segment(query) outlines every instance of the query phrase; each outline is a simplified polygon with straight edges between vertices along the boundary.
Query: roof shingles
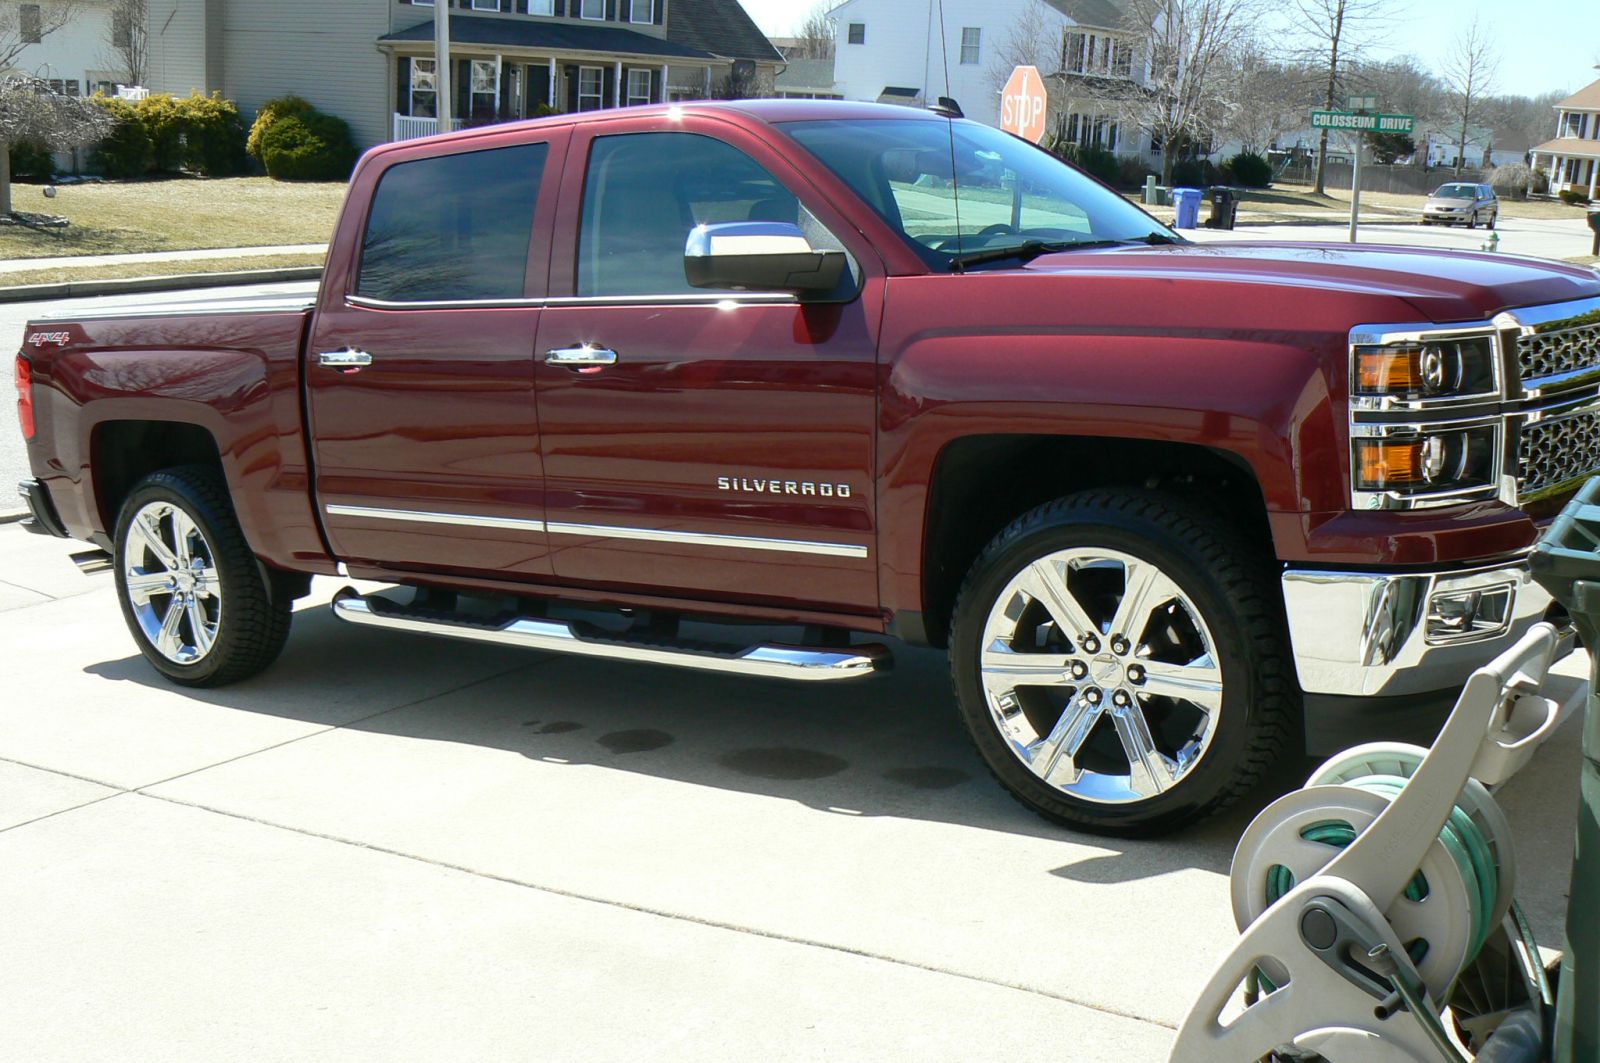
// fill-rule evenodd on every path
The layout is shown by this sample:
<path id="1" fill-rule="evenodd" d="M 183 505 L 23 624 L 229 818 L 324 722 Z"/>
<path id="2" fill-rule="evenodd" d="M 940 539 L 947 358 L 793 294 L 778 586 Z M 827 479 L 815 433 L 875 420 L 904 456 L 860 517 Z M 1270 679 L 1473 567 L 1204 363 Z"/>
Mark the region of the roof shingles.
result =
<path id="1" fill-rule="evenodd" d="M 782 63 L 782 57 L 750 18 L 738 0 L 673 0 L 667 10 L 667 40 L 681 45 L 731 59 L 745 59 L 763 63 Z"/>

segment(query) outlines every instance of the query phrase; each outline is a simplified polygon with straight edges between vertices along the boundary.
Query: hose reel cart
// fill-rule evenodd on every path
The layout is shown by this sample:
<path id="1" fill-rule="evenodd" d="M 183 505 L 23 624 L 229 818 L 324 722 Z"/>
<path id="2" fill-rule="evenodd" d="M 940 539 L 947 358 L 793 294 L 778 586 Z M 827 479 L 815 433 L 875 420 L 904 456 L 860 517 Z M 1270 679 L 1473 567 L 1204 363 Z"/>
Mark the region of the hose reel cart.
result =
<path id="1" fill-rule="evenodd" d="M 1431 750 L 1392 742 L 1358 746 L 1323 763 L 1304 787 L 1268 805 L 1241 837 L 1230 875 L 1233 910 L 1243 935 L 1210 978 L 1180 1030 L 1170 1059 L 1177 1063 L 1326 1060 L 1330 1063 L 1600 1062 L 1600 710 L 1591 705 L 1584 734 L 1582 793 L 1562 971 L 1553 986 L 1515 901 L 1516 865 L 1510 829 L 1490 791 L 1521 770 L 1600 677 L 1600 478 L 1587 484 L 1542 538 L 1532 557 L 1533 575 L 1570 612 L 1592 660 L 1590 684 L 1548 673 L 1566 642 L 1552 624 L 1536 624 L 1520 641 L 1470 678 Z"/>

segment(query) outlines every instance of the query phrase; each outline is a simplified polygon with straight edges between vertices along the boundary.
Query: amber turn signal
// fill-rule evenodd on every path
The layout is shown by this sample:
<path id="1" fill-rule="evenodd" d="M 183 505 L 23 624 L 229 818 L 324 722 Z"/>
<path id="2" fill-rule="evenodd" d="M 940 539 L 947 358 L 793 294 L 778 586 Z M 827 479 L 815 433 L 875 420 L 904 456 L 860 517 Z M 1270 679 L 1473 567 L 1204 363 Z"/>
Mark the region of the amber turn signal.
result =
<path id="1" fill-rule="evenodd" d="M 1424 469 L 1425 444 L 1421 441 L 1396 442 L 1381 440 L 1358 440 L 1355 448 L 1357 489 L 1369 491 L 1378 491 L 1413 486 L 1427 481 Z"/>
<path id="2" fill-rule="evenodd" d="M 1423 387 L 1421 348 L 1370 348 L 1358 351 L 1356 363 L 1357 391 L 1363 394 L 1405 394 L 1420 391 Z"/>

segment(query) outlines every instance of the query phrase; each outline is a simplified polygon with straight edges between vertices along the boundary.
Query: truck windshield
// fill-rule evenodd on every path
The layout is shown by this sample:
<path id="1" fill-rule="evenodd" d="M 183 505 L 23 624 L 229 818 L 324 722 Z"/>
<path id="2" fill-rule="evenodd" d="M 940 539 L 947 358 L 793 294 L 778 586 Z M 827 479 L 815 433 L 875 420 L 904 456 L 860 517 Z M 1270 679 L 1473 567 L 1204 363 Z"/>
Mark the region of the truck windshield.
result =
<path id="1" fill-rule="evenodd" d="M 1043 150 L 995 128 L 968 121 L 869 119 L 786 122 L 779 127 L 844 181 L 909 242 L 930 267 L 943 270 L 1028 258 L 1040 253 L 1088 245 L 1179 242 L 1179 238 L 1129 202 Z"/>

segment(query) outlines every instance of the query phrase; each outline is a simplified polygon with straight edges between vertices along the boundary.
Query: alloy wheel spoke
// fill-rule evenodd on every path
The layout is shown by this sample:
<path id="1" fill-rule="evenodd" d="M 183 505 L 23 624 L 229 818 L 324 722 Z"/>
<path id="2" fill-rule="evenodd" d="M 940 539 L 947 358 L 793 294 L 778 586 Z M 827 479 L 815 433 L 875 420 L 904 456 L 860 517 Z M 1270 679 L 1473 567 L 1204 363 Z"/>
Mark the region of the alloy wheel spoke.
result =
<path id="1" fill-rule="evenodd" d="M 1088 736 L 1105 711 L 1104 703 L 1094 705 L 1085 699 L 1077 698 L 1068 704 L 1050 733 L 1030 747 L 1030 767 L 1043 780 L 1056 786 L 1076 781 L 1080 773 L 1075 761 Z"/>
<path id="2" fill-rule="evenodd" d="M 182 621 L 185 616 L 185 609 L 175 596 L 168 604 L 156 642 L 157 648 L 170 659 L 176 659 L 183 648 L 179 633 Z"/>
<path id="3" fill-rule="evenodd" d="M 1057 575 L 1053 564 L 1047 560 L 1033 563 L 1020 588 L 1030 596 L 1044 605 L 1059 630 L 1076 645 L 1084 635 L 1096 633 L 1099 629 L 1073 595 L 1063 579 Z"/>
<path id="4" fill-rule="evenodd" d="M 197 581 L 196 586 L 196 594 L 203 598 L 213 598 L 220 595 L 219 575 L 215 567 L 202 567 L 194 569 Z"/>
<path id="5" fill-rule="evenodd" d="M 174 508 L 171 517 L 171 523 L 173 531 L 174 551 L 178 564 L 187 569 L 192 565 L 191 536 L 195 529 L 193 521 L 180 509 Z"/>
<path id="6" fill-rule="evenodd" d="M 1139 797 L 1153 797 L 1169 788 L 1176 780 L 1177 766 L 1157 749 L 1144 712 L 1135 704 L 1113 711 L 1113 722 L 1129 763 L 1129 786 Z"/>
<path id="7" fill-rule="evenodd" d="M 1144 670 L 1144 680 L 1139 691 L 1144 694 L 1165 696 L 1191 703 L 1210 713 L 1220 708 L 1223 688 L 1221 672 L 1208 653 L 1187 664 L 1179 664 L 1143 659 L 1138 662 Z"/>
<path id="8" fill-rule="evenodd" d="M 136 570 L 127 574 L 125 578 L 128 596 L 134 605 L 143 605 L 148 603 L 152 595 L 171 592 L 171 574 L 165 570 L 154 571 Z"/>
<path id="9" fill-rule="evenodd" d="M 1052 653 L 1024 653 L 990 650 L 983 655 L 981 666 L 986 678 L 1002 679 L 1013 685 L 1031 685 L 1054 686 L 1075 684 L 1070 672 L 1072 658 L 1067 655 Z"/>
<path id="10" fill-rule="evenodd" d="M 209 651 L 215 639 L 215 629 L 208 625 L 203 606 L 197 599 L 191 597 L 186 603 L 186 614 L 188 618 L 196 651 L 202 655 Z"/>
<path id="11" fill-rule="evenodd" d="M 1131 561 L 1125 564 L 1125 581 L 1123 595 L 1117 606 L 1111 625 L 1112 632 L 1121 634 L 1137 645 L 1144 634 L 1155 608 L 1171 599 L 1173 589 L 1171 584 L 1153 564 Z"/>
<path id="12" fill-rule="evenodd" d="M 136 515 L 130 526 L 130 535 L 141 546 L 155 557 L 157 561 L 169 571 L 175 571 L 181 566 L 173 550 L 164 542 L 159 525 L 159 518 L 147 509 Z"/>

